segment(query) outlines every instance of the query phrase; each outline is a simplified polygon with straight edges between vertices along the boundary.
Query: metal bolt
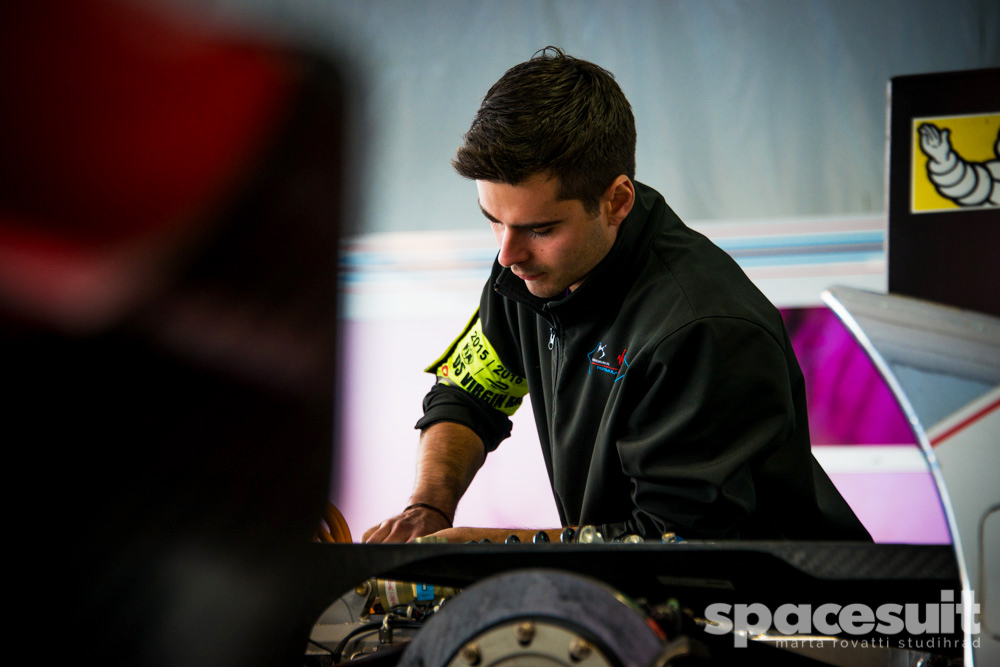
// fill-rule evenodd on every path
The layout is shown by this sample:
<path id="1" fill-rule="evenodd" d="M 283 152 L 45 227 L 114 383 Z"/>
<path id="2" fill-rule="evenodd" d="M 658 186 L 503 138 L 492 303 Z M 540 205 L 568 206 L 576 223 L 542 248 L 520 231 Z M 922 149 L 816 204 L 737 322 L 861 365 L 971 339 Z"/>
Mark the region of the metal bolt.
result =
<path id="1" fill-rule="evenodd" d="M 535 633 L 535 627 L 533 623 L 529 621 L 526 621 L 519 624 L 515 627 L 515 635 L 518 642 L 523 646 L 530 644 L 534 637 Z"/>
<path id="2" fill-rule="evenodd" d="M 570 658 L 575 662 L 579 662 L 585 660 L 592 653 L 592 647 L 588 642 L 578 637 L 570 641 L 569 652 Z"/>
<path id="3" fill-rule="evenodd" d="M 460 657 L 467 665 L 477 665 L 481 659 L 481 654 L 478 645 L 474 643 L 468 643 L 460 651 Z"/>
<path id="4" fill-rule="evenodd" d="M 394 615 L 390 613 L 385 616 L 378 632 L 379 642 L 382 645 L 387 646 L 392 644 L 393 640 L 393 629 L 389 622 L 394 619 Z"/>

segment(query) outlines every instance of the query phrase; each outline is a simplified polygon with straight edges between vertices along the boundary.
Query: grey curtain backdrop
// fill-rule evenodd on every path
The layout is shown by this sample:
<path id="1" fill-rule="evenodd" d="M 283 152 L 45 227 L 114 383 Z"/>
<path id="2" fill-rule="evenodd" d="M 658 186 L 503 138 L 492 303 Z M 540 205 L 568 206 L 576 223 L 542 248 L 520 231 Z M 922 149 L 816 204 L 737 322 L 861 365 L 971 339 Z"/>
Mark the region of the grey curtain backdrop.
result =
<path id="1" fill-rule="evenodd" d="M 449 162 L 486 90 L 504 71 L 546 45 L 561 45 L 569 54 L 596 62 L 613 72 L 632 104 L 638 127 L 638 179 L 659 189 L 683 219 L 705 221 L 884 213 L 887 82 L 894 75 L 1000 66 L 1000 4 L 993 0 L 617 0 L 517 0 L 482 2 L 463 0 L 217 0 L 197 5 L 197 11 L 269 30 L 339 57 L 349 66 L 354 117 L 352 187 L 359 201 L 350 233 L 466 229 L 483 223 L 475 202 L 474 186 L 452 173 Z"/>

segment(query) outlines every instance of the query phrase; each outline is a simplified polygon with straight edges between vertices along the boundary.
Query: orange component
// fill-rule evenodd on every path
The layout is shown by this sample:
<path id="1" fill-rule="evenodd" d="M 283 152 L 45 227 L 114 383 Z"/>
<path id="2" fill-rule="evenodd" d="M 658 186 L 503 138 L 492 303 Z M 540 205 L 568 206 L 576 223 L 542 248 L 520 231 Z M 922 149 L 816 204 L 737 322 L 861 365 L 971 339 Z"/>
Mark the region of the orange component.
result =
<path id="1" fill-rule="evenodd" d="M 353 542 L 349 527 L 341 512 L 331 503 L 328 501 L 322 524 L 317 528 L 315 540 L 317 541 L 331 543 L 349 543 Z"/>

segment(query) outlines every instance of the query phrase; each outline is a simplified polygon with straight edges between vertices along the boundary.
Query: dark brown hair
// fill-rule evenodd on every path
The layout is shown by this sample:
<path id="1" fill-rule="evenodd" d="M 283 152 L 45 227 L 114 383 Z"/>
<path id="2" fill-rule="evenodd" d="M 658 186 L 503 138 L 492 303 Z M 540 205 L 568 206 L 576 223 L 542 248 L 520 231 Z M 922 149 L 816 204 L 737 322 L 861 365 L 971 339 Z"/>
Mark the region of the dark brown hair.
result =
<path id="1" fill-rule="evenodd" d="M 467 178 L 516 185 L 536 174 L 547 173 L 559 178 L 559 199 L 580 199 L 588 213 L 596 213 L 601 194 L 621 174 L 634 178 L 636 133 L 631 107 L 611 73 L 595 64 L 569 56 L 557 47 L 547 47 L 535 53 L 531 59 L 509 69 L 488 91 L 452 163 L 458 173 Z"/>

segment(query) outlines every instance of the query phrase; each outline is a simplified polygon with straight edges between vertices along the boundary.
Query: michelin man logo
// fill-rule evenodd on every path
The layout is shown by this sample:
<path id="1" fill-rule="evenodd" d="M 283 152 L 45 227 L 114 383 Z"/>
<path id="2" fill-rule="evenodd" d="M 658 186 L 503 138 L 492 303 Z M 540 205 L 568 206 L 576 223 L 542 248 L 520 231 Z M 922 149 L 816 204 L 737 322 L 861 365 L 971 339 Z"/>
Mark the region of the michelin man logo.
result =
<path id="1" fill-rule="evenodd" d="M 915 120 L 916 132 L 915 139 L 920 151 L 915 151 L 913 212 L 1000 206 L 1000 115 L 984 116 Z M 921 170 L 920 160 L 926 162 Z"/>

